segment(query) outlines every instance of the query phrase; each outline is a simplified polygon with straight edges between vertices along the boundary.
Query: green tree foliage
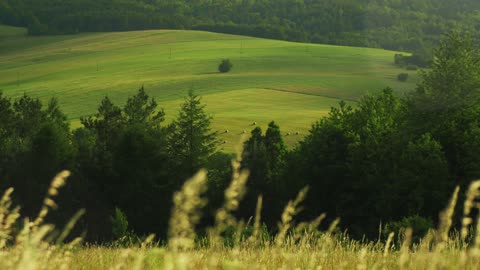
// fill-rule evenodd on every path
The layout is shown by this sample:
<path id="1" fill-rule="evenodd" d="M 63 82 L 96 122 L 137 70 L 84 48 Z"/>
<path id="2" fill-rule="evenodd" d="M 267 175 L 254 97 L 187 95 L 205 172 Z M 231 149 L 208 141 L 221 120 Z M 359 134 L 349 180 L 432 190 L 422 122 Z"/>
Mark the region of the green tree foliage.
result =
<path id="1" fill-rule="evenodd" d="M 168 132 L 168 151 L 170 159 L 175 163 L 178 170 L 180 179 L 185 179 L 191 176 L 201 168 L 206 167 L 208 163 L 208 159 L 216 152 L 219 142 L 217 138 L 217 132 L 212 131 L 211 126 L 212 117 L 205 112 L 205 105 L 201 104 L 201 98 L 193 93 L 193 91 L 189 91 L 188 95 L 185 99 L 185 102 L 181 105 L 179 113 L 177 117 L 170 126 Z"/>
<path id="2" fill-rule="evenodd" d="M 73 165 L 73 148 L 70 143 L 70 135 L 69 126 L 64 115 L 59 111 L 57 100 L 51 100 L 47 108 L 43 108 L 39 100 L 31 98 L 25 95 L 13 102 L 9 99 L 0 94 L 0 135 L 0 178 L 4 179 L 1 184 L 2 189 L 9 186 L 15 187 L 15 200 L 23 206 L 22 211 L 26 216 L 33 217 L 38 213 L 43 198 L 52 178 L 62 169 L 71 169 Z"/>
<path id="3" fill-rule="evenodd" d="M 269 123 L 265 136 L 259 126 L 252 130 L 250 139 L 245 142 L 244 145 L 242 165 L 250 170 L 251 175 L 253 178 L 264 179 L 267 185 L 278 176 L 284 164 L 285 153 L 287 152 L 279 126 L 273 121 Z"/>
<path id="4" fill-rule="evenodd" d="M 281 207 L 278 203 L 283 199 L 280 195 L 285 193 L 285 187 L 281 181 L 281 177 L 285 162 L 285 156 L 287 152 L 279 126 L 273 121 L 269 123 L 269 126 L 264 136 L 260 127 L 254 128 L 251 133 L 251 137 L 244 143 L 244 149 L 242 155 L 242 167 L 248 169 L 250 172 L 249 180 L 247 184 L 248 192 L 242 204 L 241 212 L 247 218 L 253 215 L 255 208 L 258 196 L 263 195 L 265 199 L 264 207 L 266 210 L 265 216 L 273 218 L 274 214 L 278 214 L 275 208 Z"/>
<path id="5" fill-rule="evenodd" d="M 447 162 L 440 144 L 428 134 L 422 135 L 418 138 L 404 133 L 403 126 L 405 106 L 403 100 L 395 96 L 391 89 L 385 89 L 382 94 L 364 97 L 355 109 L 342 102 L 339 108 L 333 108 L 328 117 L 316 123 L 310 133 L 289 156 L 286 172 L 286 178 L 301 179 L 296 187 L 310 185 L 310 192 L 307 198 L 305 216 L 312 218 L 317 213 L 326 212 L 333 216 L 341 216 L 351 233 L 359 237 L 365 234 L 373 237 L 378 224 L 391 220 L 398 220 L 405 216 L 418 215 L 434 220 L 441 208 L 433 202 L 447 201 L 453 186 L 446 167 Z M 430 168 L 427 173 L 426 167 Z"/>
<path id="6" fill-rule="evenodd" d="M 413 243 L 418 244 L 421 239 L 428 233 L 428 231 L 434 228 L 434 224 L 429 220 L 417 215 L 405 217 L 398 221 L 393 221 L 386 224 L 383 232 L 385 236 L 392 232 L 394 232 L 397 237 L 396 237 L 399 241 L 407 228 L 412 228 L 413 232 L 413 236 L 412 239 Z"/>
<path id="7" fill-rule="evenodd" d="M 119 216 L 114 207 L 122 209 L 129 218 L 131 230 L 140 234 L 155 233 L 160 236 L 165 235 L 171 208 L 172 195 L 187 177 L 201 168 L 209 168 L 212 187 L 226 187 L 232 174 L 229 168 L 231 156 L 215 152 L 217 144 L 216 132 L 212 132 L 210 125 L 211 117 L 206 114 L 198 96 L 190 93 L 182 107 L 176 120 L 170 126 L 164 125 L 165 112 L 158 108 L 155 100 L 149 97 L 142 87 L 136 94 L 128 99 L 124 106 L 117 106 L 107 96 L 100 102 L 97 114 L 80 119 L 83 126 L 71 133 L 66 116 L 60 111 L 57 100 L 53 99 L 44 108 L 39 100 L 24 96 L 13 101 L 0 94 L 0 178 L 8 180 L 1 182 L 3 188 L 14 186 L 16 201 L 23 206 L 22 213 L 33 218 L 37 214 L 51 179 L 59 170 L 68 169 L 73 171 L 70 184 L 60 197 L 61 211 L 53 215 L 61 224 L 78 209 L 85 208 L 87 213 L 81 224 L 89 229 L 88 239 L 96 241 L 109 240 L 119 236 L 117 228 L 112 233 L 112 227 L 118 227 L 118 217 L 110 220 L 109 216 Z M 219 206 L 224 196 L 213 189 L 209 194 Z"/>
<path id="8" fill-rule="evenodd" d="M 112 221 L 107 218 L 114 213 L 114 206 L 121 208 L 129 219 L 129 225 L 133 231 L 140 234 L 155 233 L 160 236 L 165 235 L 168 222 L 173 194 L 189 176 L 201 168 L 208 168 L 212 179 L 211 186 L 224 186 L 229 180 L 225 172 L 229 172 L 228 167 L 223 167 L 230 156 L 226 157 L 215 155 L 217 142 L 216 133 L 211 131 L 210 123 L 211 118 L 205 111 L 199 97 L 190 92 L 179 112 L 178 118 L 170 125 L 164 125 L 165 113 L 158 106 L 155 100 L 149 97 L 142 87 L 136 94 L 128 99 L 124 106 L 117 106 L 107 96 L 102 100 L 96 114 L 81 120 L 84 126 L 73 133 L 73 144 L 76 149 L 76 176 L 78 199 L 87 210 L 85 223 L 91 230 L 91 240 L 110 239 L 115 236 L 111 234 Z M 213 191 L 208 194 L 219 203 L 220 195 Z"/>
<path id="9" fill-rule="evenodd" d="M 417 139 L 412 139 L 406 146 L 399 158 L 398 165 L 402 169 L 396 172 L 396 184 L 391 186 L 392 197 L 396 197 L 397 204 L 391 208 L 396 209 L 404 207 L 407 209 L 404 214 L 409 216 L 414 215 L 421 215 L 431 220 L 436 220 L 439 209 L 439 204 L 434 202 L 444 201 L 448 200 L 448 196 L 454 188 L 454 181 L 449 175 L 448 165 L 445 154 L 440 143 L 427 133 L 422 135 Z"/>
<path id="10" fill-rule="evenodd" d="M 130 219 L 131 228 L 139 232 L 145 232 L 149 231 L 163 233 L 162 228 L 166 228 L 167 219 L 153 219 L 148 218 L 159 213 L 168 216 L 170 208 L 170 196 L 158 196 L 158 194 L 171 194 L 173 184 L 168 169 L 170 165 L 166 143 L 166 127 L 162 126 L 164 119 L 163 109 L 157 110 L 157 104 L 154 99 L 150 98 L 142 87 L 135 96 L 130 97 L 123 108 L 116 106 L 107 96 L 102 100 L 96 115 L 81 120 L 85 128 L 76 131 L 74 138 L 78 153 L 79 170 L 82 174 L 92 185 L 83 200 L 87 202 L 87 211 L 90 207 L 103 208 L 104 212 L 112 211 L 112 205 L 120 207 Z M 99 234 L 105 234 L 108 229 L 104 228 Z M 110 222 L 105 219 L 105 225 Z M 97 201 L 103 197 L 103 201 Z"/>
<path id="11" fill-rule="evenodd" d="M 471 37 L 454 32 L 442 40 L 435 52 L 435 60 L 432 65 L 431 69 L 424 71 L 416 92 L 411 95 L 408 101 L 409 110 L 407 115 L 409 132 L 419 134 L 428 132 L 439 142 L 445 152 L 452 178 L 457 180 L 464 185 L 474 178 L 480 177 L 478 165 L 480 161 L 475 153 L 479 151 L 477 137 L 479 125 L 477 120 L 480 114 L 480 50 Z"/>
<path id="12" fill-rule="evenodd" d="M 261 186 L 265 186 L 267 183 L 268 167 L 267 152 L 264 137 L 262 133 L 262 129 L 259 127 L 257 127 L 252 130 L 250 139 L 245 142 L 244 147 L 242 160 L 243 166 L 249 169 L 250 173 L 249 184 L 250 186 L 254 185 Z M 256 183 L 256 181 L 266 181 L 263 183 Z"/>
<path id="13" fill-rule="evenodd" d="M 208 163 L 206 167 L 208 170 L 208 187 L 206 192 L 206 196 L 208 199 L 208 203 L 204 210 L 200 226 L 208 225 L 212 225 L 217 210 L 223 206 L 225 196 L 224 192 L 228 187 L 232 179 L 232 161 L 237 157 L 233 154 L 220 152 L 216 152 L 208 158 Z"/>
<path id="14" fill-rule="evenodd" d="M 220 64 L 218 67 L 219 72 L 224 73 L 226 73 L 230 71 L 233 66 L 233 65 L 229 59 L 224 59 Z"/>

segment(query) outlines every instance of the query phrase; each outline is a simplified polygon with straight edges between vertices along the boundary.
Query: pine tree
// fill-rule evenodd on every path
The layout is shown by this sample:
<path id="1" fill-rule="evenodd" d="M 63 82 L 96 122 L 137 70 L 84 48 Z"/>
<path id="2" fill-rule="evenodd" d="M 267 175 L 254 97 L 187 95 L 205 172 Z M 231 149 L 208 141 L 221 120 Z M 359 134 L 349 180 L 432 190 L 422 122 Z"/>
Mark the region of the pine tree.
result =
<path id="1" fill-rule="evenodd" d="M 198 170 L 206 166 L 209 157 L 216 152 L 216 148 L 218 144 L 217 132 L 212 131 L 211 124 L 212 117 L 205 112 L 205 105 L 201 104 L 201 98 L 193 93 L 193 91 L 189 91 L 189 93 L 181 107 L 178 115 L 171 125 L 168 138 L 169 152 L 170 156 L 177 167 L 178 171 L 179 177 L 183 174 L 188 177 L 192 175 Z"/>
<path id="2" fill-rule="evenodd" d="M 265 138 L 262 134 L 262 129 L 259 127 L 257 127 L 251 131 L 251 136 L 244 144 L 244 148 L 242 156 L 242 167 L 247 168 L 250 172 L 249 183 L 250 187 L 254 186 L 259 189 L 264 187 L 267 181 L 268 170 L 269 168 L 268 164 L 269 159 L 265 143 Z"/>
<path id="3" fill-rule="evenodd" d="M 157 113 L 157 104 L 154 98 L 150 98 L 145 91 L 143 85 L 138 91 L 136 95 L 129 98 L 123 110 L 126 123 L 131 125 L 132 124 L 140 124 L 142 123 L 152 127 L 153 128 L 159 128 L 164 119 L 165 114 L 162 108 Z"/>
<path id="4" fill-rule="evenodd" d="M 245 142 L 243 156 L 243 166 L 248 168 L 251 173 L 250 179 L 259 178 L 256 180 L 266 184 L 272 182 L 280 174 L 280 170 L 283 166 L 286 149 L 279 126 L 275 122 L 271 121 L 265 134 L 266 135 L 262 135 L 262 130 L 257 126 L 253 131 L 252 129 L 251 138 Z"/>
<path id="5" fill-rule="evenodd" d="M 269 160 L 268 176 L 269 180 L 271 180 L 280 174 L 280 171 L 283 166 L 284 158 L 286 151 L 287 151 L 281 134 L 280 127 L 273 121 L 269 123 L 264 139 L 265 143 L 265 147 L 267 152 L 268 162 Z"/>
<path id="6" fill-rule="evenodd" d="M 285 190 L 283 182 L 280 177 L 285 161 L 285 155 L 287 151 L 282 138 L 279 126 L 272 121 L 269 124 L 265 135 L 262 135 L 262 131 L 259 126 L 252 130 L 250 139 L 245 142 L 244 146 L 242 166 L 250 171 L 249 180 L 247 184 L 248 192 L 242 203 L 239 213 L 247 218 L 252 215 L 252 209 L 254 209 L 259 195 L 263 195 L 268 205 L 265 206 L 265 217 L 272 217 L 279 214 L 277 210 L 280 209 L 276 203 L 280 198 L 284 198 Z"/>

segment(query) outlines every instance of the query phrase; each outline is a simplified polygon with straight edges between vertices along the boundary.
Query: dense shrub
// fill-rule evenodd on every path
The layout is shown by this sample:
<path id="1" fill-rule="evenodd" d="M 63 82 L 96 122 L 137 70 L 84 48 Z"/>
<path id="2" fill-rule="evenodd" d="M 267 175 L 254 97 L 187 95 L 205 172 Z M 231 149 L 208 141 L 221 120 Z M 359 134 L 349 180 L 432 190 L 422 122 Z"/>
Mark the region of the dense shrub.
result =
<path id="1" fill-rule="evenodd" d="M 229 59 L 223 59 L 218 68 L 219 72 L 224 73 L 226 73 L 230 71 L 233 66 L 233 65 Z"/>
<path id="2" fill-rule="evenodd" d="M 387 223 L 384 230 L 384 234 L 385 236 L 392 232 L 396 235 L 400 237 L 402 236 L 405 229 L 411 228 L 413 232 L 413 236 L 412 240 L 417 243 L 422 237 L 426 235 L 429 230 L 435 228 L 431 220 L 422 217 L 417 215 L 414 216 L 405 217 L 400 220 Z"/>

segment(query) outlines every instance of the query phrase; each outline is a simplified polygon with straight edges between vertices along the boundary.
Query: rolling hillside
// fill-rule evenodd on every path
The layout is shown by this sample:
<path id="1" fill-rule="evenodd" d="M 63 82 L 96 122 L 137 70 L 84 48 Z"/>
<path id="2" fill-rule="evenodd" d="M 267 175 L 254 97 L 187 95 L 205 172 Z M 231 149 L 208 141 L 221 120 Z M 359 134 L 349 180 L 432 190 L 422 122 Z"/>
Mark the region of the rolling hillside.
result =
<path id="1" fill-rule="evenodd" d="M 0 26 L 0 90 L 10 97 L 17 97 L 26 93 L 44 100 L 54 97 L 59 99 L 63 110 L 77 127 L 79 117 L 93 113 L 102 97 L 107 95 L 117 102 L 123 102 L 140 87 L 144 85 L 148 93 L 156 98 L 167 113 L 167 118 L 173 117 L 188 90 L 193 89 L 202 96 L 208 111 L 214 115 L 214 128 L 221 131 L 230 130 L 221 136 L 226 142 L 223 150 L 230 151 L 237 145 L 244 130 L 250 132 L 253 121 L 264 127 L 271 120 L 277 120 L 285 134 L 292 133 L 286 139 L 291 145 L 308 131 L 312 123 L 324 115 L 342 99 L 353 102 L 367 92 L 376 92 L 387 86 L 391 86 L 399 93 L 411 90 L 417 78 L 413 72 L 408 83 L 396 82 L 396 75 L 403 71 L 393 65 L 393 51 L 374 49 L 306 44 L 196 31 L 161 30 L 34 37 L 26 36 L 24 29 Z M 229 74 L 217 73 L 218 64 L 222 58 L 229 58 L 235 66 Z"/>

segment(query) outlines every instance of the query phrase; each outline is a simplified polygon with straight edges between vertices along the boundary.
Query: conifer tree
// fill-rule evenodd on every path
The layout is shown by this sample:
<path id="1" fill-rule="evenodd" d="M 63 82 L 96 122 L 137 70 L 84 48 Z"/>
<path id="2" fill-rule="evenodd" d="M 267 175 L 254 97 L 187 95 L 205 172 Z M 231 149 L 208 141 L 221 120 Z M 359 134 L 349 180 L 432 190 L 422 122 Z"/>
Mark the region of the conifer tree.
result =
<path id="1" fill-rule="evenodd" d="M 182 174 L 182 179 L 190 176 L 200 169 L 206 166 L 209 157 L 215 153 L 218 143 L 217 132 L 212 131 L 211 124 L 212 117 L 205 112 L 205 105 L 201 103 L 201 98 L 193 93 L 193 91 L 189 91 L 189 93 L 181 107 L 178 115 L 171 125 L 168 138 L 169 152 L 171 158 L 178 168 L 179 178 Z"/>

